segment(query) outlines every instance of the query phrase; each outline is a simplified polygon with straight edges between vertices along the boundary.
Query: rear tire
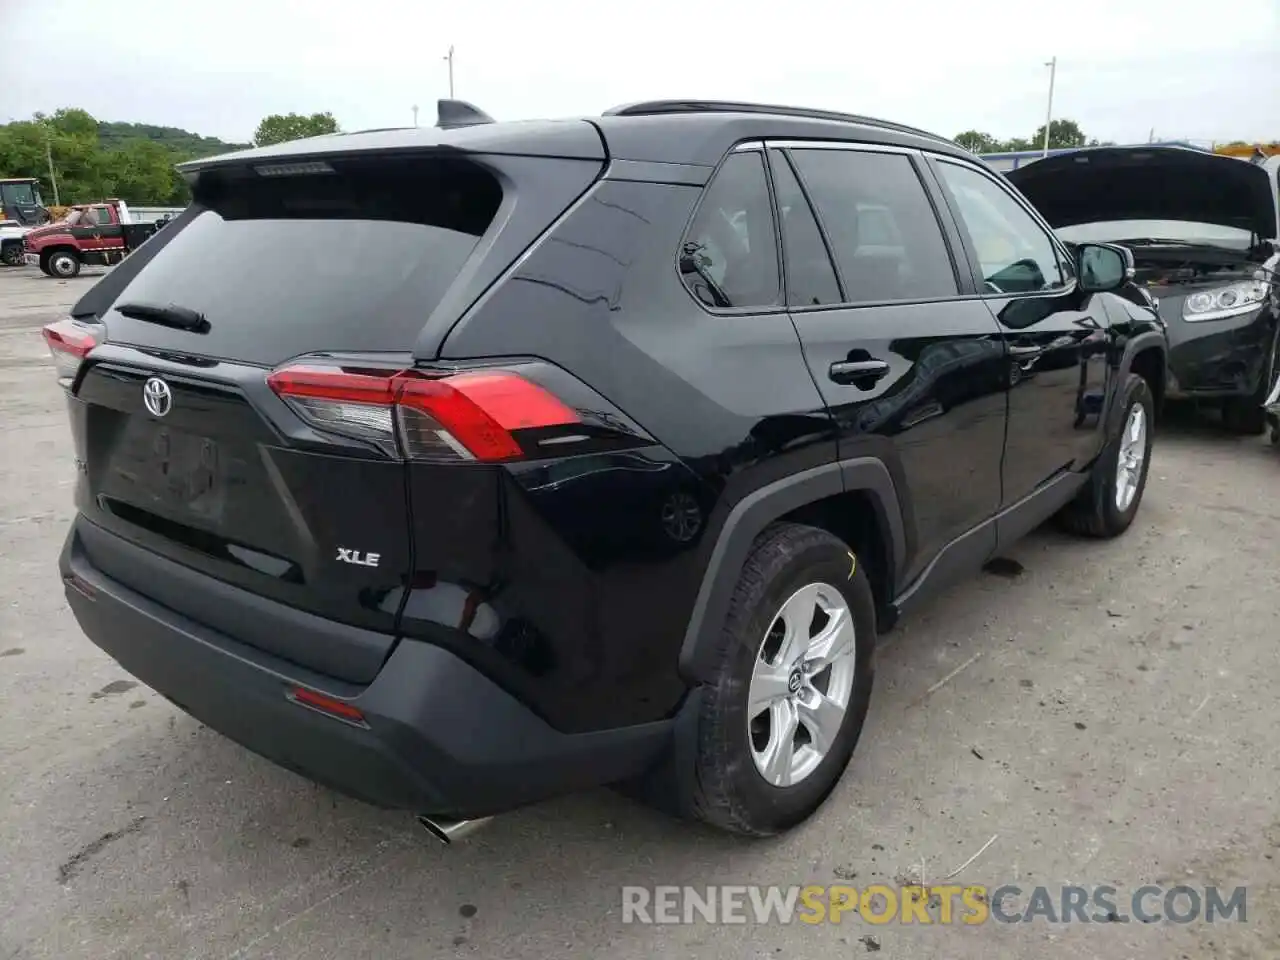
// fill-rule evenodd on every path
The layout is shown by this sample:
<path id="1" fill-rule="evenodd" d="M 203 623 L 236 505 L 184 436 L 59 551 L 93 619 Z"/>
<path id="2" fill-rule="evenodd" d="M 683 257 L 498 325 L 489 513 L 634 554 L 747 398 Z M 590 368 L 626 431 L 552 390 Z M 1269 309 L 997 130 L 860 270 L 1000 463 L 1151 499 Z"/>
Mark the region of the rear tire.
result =
<path id="1" fill-rule="evenodd" d="M 770 526 L 756 541 L 742 571 L 719 639 L 716 681 L 705 688 L 698 723 L 694 769 L 687 806 L 699 820 L 730 832 L 755 837 L 774 835 L 800 824 L 819 808 L 839 782 L 859 738 L 869 704 L 873 677 L 872 656 L 876 642 L 873 594 L 865 571 L 842 541 L 821 529 L 789 523 Z"/>
<path id="2" fill-rule="evenodd" d="M 1095 538 L 1114 538 L 1127 530 L 1137 513 L 1144 491 L 1149 469 L 1154 420 L 1154 398 L 1146 381 L 1137 374 L 1130 374 L 1120 393 L 1122 411 L 1107 443 L 1093 468 L 1088 482 L 1077 497 L 1061 511 L 1058 517 L 1061 526 L 1072 533 Z"/>

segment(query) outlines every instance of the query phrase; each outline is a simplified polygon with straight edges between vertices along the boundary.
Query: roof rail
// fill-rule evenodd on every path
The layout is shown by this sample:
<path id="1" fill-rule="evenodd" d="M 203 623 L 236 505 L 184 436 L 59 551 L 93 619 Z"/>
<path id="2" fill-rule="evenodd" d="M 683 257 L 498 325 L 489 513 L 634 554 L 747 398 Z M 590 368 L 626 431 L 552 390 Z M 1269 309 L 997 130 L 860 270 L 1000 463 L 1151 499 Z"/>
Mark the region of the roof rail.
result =
<path id="1" fill-rule="evenodd" d="M 408 126 L 395 126 L 393 127 L 387 127 L 369 128 L 347 131 L 342 131 L 336 135 L 349 136 L 377 133 L 392 132 L 415 128 Z"/>
<path id="2" fill-rule="evenodd" d="M 806 119 L 827 120 L 873 126 L 944 142 L 951 143 L 947 138 L 925 130 L 870 117 L 829 110 L 748 102 L 697 100 L 656 100 L 639 102 L 617 106 L 604 111 L 603 116 L 636 116 L 707 112 L 729 112 L 778 115 Z"/>
<path id="3" fill-rule="evenodd" d="M 448 129 L 496 122 L 491 117 L 473 105 L 465 101 L 450 99 L 439 99 L 438 104 L 438 118 L 436 126 L 443 129 Z"/>

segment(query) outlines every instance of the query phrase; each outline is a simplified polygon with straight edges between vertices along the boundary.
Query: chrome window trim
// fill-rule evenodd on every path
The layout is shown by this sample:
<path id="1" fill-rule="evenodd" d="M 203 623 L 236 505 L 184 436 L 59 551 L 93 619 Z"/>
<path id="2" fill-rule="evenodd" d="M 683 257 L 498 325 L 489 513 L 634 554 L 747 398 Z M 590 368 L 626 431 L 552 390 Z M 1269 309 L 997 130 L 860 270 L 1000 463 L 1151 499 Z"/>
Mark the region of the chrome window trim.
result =
<path id="1" fill-rule="evenodd" d="M 790 150 L 816 149 L 897 154 L 912 157 L 923 157 L 923 151 L 917 148 L 903 147 L 892 145 L 851 141 L 807 140 L 779 140 L 765 139 L 764 144 L 767 149 Z"/>

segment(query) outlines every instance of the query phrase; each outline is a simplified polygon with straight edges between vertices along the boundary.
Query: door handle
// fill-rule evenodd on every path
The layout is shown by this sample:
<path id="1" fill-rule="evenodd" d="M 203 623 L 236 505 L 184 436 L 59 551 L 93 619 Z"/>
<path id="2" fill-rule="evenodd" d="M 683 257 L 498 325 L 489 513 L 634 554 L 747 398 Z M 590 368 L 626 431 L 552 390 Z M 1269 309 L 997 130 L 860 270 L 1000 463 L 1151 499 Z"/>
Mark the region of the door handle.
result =
<path id="1" fill-rule="evenodd" d="M 1008 345 L 1009 353 L 1016 366 L 1024 372 L 1030 372 L 1038 360 L 1044 353 L 1044 348 L 1040 346 L 1030 346 Z"/>
<path id="2" fill-rule="evenodd" d="M 867 390 L 889 372 L 890 366 L 885 360 L 867 360 L 833 362 L 829 369 L 829 378 L 835 383 L 848 385 L 852 384 Z"/>

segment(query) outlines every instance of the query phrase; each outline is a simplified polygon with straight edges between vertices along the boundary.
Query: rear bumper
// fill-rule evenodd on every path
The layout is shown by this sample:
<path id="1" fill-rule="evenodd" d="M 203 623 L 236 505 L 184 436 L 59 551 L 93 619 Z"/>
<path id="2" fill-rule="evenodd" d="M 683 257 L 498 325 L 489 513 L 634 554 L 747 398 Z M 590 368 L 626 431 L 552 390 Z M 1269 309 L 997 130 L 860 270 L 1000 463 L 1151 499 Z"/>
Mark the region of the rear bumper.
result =
<path id="1" fill-rule="evenodd" d="M 134 676 L 213 729 L 277 764 L 343 793 L 381 807 L 459 818 L 486 816 L 565 793 L 626 779 L 647 770 L 663 754 L 673 732 L 669 721 L 591 733 L 569 735 L 555 730 L 506 692 L 453 654 L 430 644 L 407 640 L 398 644 L 377 677 L 368 686 L 355 686 L 322 676 L 272 656 L 186 618 L 106 576 L 89 562 L 77 532 L 84 519 L 76 518 L 61 555 L 60 568 L 70 606 L 86 635 Z M 297 685 L 348 701 L 363 713 L 366 725 L 345 722 L 294 702 L 285 693 Z"/>

